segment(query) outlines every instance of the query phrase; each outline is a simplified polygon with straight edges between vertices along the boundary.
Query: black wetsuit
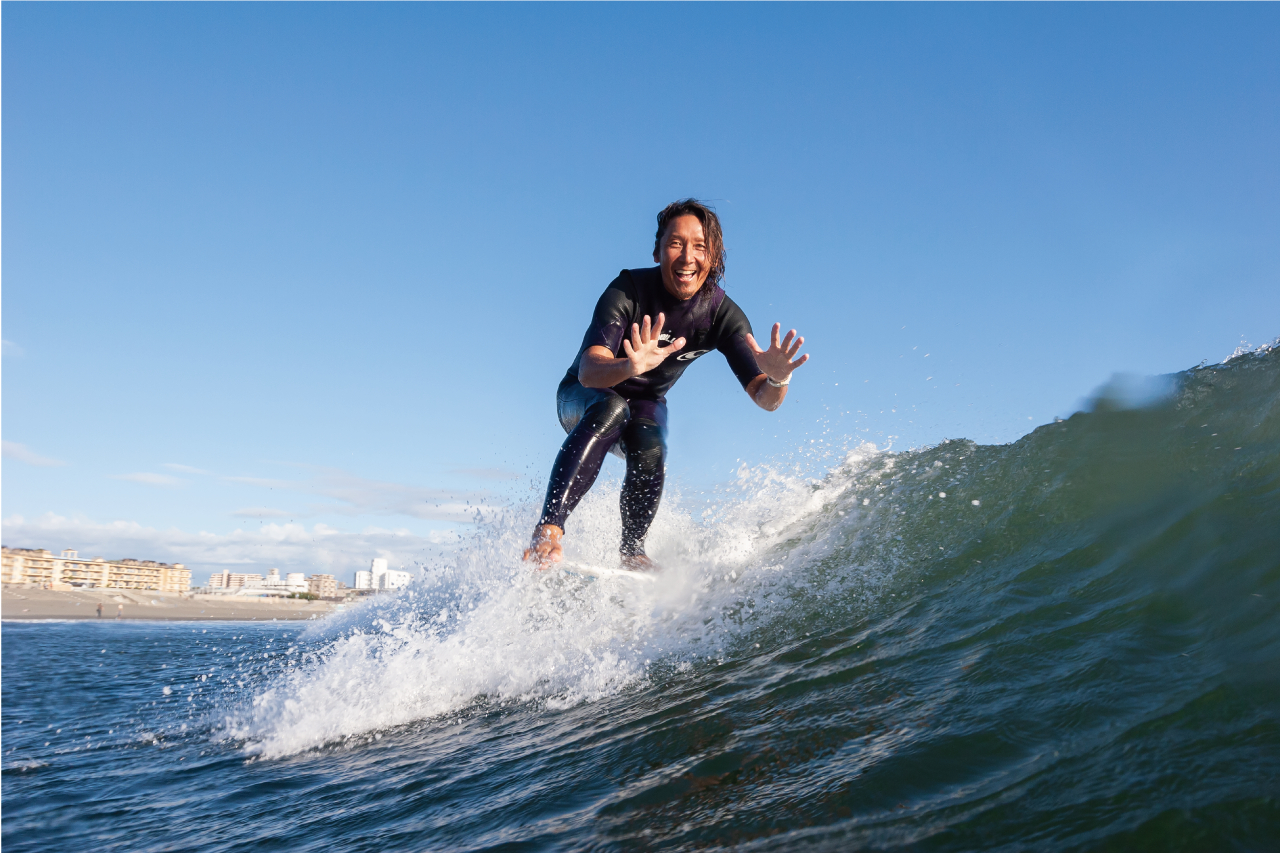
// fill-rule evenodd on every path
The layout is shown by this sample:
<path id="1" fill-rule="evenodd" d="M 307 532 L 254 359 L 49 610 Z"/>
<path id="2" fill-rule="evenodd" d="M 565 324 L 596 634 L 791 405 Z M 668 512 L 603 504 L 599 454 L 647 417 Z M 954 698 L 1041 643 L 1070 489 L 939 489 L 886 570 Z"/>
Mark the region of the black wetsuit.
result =
<path id="1" fill-rule="evenodd" d="M 744 388 L 761 373 L 746 338 L 752 329 L 741 309 L 716 285 L 706 283 L 692 299 L 680 301 L 668 293 L 663 284 L 659 267 L 622 271 L 601 296 L 578 352 L 557 391 L 557 411 L 562 427 L 569 433 L 555 461 L 540 522 L 563 527 L 568 516 L 595 481 L 605 454 L 611 451 L 627 460 L 621 500 L 623 529 L 621 552 L 625 557 L 643 553 L 643 539 L 657 510 L 664 482 L 667 421 L 665 394 L 694 360 L 713 350 L 721 351 Z M 666 315 L 659 346 L 665 347 L 682 336 L 687 340 L 682 350 L 652 370 L 607 389 L 587 389 L 577 380 L 582 354 L 592 346 L 603 346 L 617 357 L 624 356 L 622 341 L 629 337 L 632 323 L 640 324 L 647 314 L 655 324 L 659 312 Z"/>

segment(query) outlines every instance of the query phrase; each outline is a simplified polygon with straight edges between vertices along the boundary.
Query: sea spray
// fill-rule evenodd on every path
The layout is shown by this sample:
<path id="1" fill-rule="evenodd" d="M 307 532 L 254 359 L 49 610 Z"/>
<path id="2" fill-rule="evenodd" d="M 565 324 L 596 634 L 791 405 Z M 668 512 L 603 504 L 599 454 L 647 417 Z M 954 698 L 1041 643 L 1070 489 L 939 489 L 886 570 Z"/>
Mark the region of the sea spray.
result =
<path id="1" fill-rule="evenodd" d="M 650 551 L 666 568 L 655 585 L 574 577 L 554 568 L 539 572 L 518 560 L 530 526 L 529 512 L 503 514 L 448 563 L 423 570 L 414 584 L 394 595 L 378 597 L 308 630 L 307 638 L 318 646 L 311 663 L 279 679 L 253 697 L 251 708 L 228 717 L 227 734 L 245 741 L 250 753 L 270 757 L 362 736 L 370 732 L 477 707 L 516 702 L 560 708 L 610 695 L 646 679 L 651 667 L 724 660 L 767 620 L 769 612 L 797 596 L 790 569 L 808 565 L 828 550 L 810 521 L 862 480 L 870 495 L 881 455 L 868 445 L 856 450 L 822 481 L 805 481 L 766 469 L 740 472 L 738 500 L 721 504 L 710 518 L 697 522 L 668 499 L 650 537 Z M 606 485 L 589 495 L 574 515 L 566 541 L 568 558 L 603 564 L 616 560 L 617 493 Z M 778 543 L 803 536 L 806 545 L 779 550 Z M 798 587 L 811 588 L 812 577 Z"/>

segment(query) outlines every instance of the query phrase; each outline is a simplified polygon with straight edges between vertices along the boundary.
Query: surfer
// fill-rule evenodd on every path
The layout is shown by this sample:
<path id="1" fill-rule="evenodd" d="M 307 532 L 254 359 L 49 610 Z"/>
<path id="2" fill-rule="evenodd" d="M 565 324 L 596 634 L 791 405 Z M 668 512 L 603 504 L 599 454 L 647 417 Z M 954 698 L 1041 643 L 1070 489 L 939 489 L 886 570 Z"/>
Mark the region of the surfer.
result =
<path id="1" fill-rule="evenodd" d="M 658 214 L 653 258 L 659 267 L 621 271 L 600 298 L 578 352 L 557 390 L 557 416 L 568 435 L 558 454 L 551 473 L 544 506 L 524 558 L 544 568 L 563 559 L 562 539 L 567 518 L 595 481 L 607 452 L 625 459 L 626 471 L 621 493 L 622 539 L 619 552 L 625 569 L 652 570 L 657 566 L 645 555 L 643 541 L 659 505 L 665 477 L 667 414 L 665 395 L 691 363 L 714 349 L 722 353 L 749 397 L 764 410 L 774 411 L 783 403 L 793 371 L 808 360 L 808 354 L 795 358 L 804 340 L 793 329 L 780 339 L 781 324 L 774 324 L 768 349 L 758 347 L 746 316 L 720 286 L 726 267 L 721 225 L 714 210 L 696 200 L 687 198 L 670 204 Z"/>

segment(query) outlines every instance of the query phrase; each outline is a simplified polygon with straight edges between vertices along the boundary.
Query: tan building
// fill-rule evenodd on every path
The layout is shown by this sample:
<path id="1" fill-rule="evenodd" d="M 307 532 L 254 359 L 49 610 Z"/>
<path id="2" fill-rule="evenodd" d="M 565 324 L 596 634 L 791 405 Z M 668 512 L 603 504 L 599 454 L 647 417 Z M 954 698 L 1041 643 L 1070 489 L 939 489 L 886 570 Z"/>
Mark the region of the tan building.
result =
<path id="1" fill-rule="evenodd" d="M 326 574 L 317 574 L 308 578 L 308 591 L 312 594 L 319 596 L 322 599 L 333 598 L 337 597 L 337 582 L 334 576 Z"/>
<path id="2" fill-rule="evenodd" d="M 101 557 L 79 558 L 77 550 L 65 549 L 59 558 L 47 550 L 2 547 L 0 551 L 0 582 L 7 584 L 23 584 L 32 583 L 64 589 L 74 586 L 125 589 L 142 589 L 184 593 L 190 589 L 190 572 L 182 565 L 132 559 L 108 561 Z"/>
<path id="3" fill-rule="evenodd" d="M 208 587 L 218 589 L 230 589 L 242 587 L 251 582 L 263 582 L 263 575 L 256 573 L 251 574 L 239 573 L 231 573 L 228 569 L 210 576 Z"/>

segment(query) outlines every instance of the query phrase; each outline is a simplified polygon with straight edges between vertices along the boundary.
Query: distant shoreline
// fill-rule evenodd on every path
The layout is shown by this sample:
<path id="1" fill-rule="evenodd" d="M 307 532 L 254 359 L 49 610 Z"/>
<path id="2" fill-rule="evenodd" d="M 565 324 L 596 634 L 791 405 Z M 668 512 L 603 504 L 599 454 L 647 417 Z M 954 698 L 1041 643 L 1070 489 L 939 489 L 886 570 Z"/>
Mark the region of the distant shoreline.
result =
<path id="1" fill-rule="evenodd" d="M 225 621 L 266 621 L 281 620 L 300 621 L 323 618 L 343 606 L 340 602 L 287 599 L 261 599 L 236 596 L 184 595 L 145 590 L 100 589 L 54 590 L 5 587 L 0 589 L 0 620 L 7 621 L 179 621 L 202 622 Z M 102 605 L 102 617 L 97 614 L 98 604 Z"/>

